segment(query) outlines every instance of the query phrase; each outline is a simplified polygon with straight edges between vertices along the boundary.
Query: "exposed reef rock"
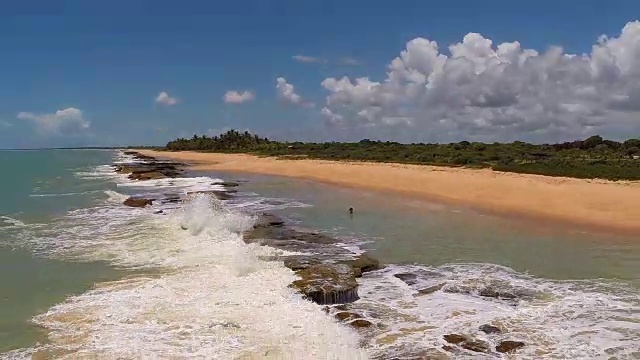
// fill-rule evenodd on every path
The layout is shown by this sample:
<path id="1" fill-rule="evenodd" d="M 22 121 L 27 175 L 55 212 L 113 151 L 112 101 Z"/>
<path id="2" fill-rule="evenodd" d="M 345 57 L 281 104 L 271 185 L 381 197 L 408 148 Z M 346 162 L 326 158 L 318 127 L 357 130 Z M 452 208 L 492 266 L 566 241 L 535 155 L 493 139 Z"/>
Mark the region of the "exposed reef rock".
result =
<path id="1" fill-rule="evenodd" d="M 479 328 L 479 330 L 487 334 L 498 334 L 502 333 L 502 330 L 498 327 L 492 325 L 486 324 L 485 325 L 481 325 Z"/>
<path id="2" fill-rule="evenodd" d="M 516 351 L 516 350 L 525 346 L 525 343 L 520 341 L 514 341 L 506 340 L 508 341 L 503 341 L 499 343 L 496 347 L 496 351 L 502 353 L 512 353 Z"/>
<path id="3" fill-rule="evenodd" d="M 134 207 L 144 207 L 148 205 L 152 205 L 153 199 L 139 198 L 130 197 L 124 201 L 123 204 L 127 206 Z"/>
<path id="4" fill-rule="evenodd" d="M 248 243 L 256 243 L 294 252 L 306 253 L 302 255 L 290 255 L 280 257 L 285 266 L 293 270 L 300 278 L 292 283 L 291 287 L 297 289 L 307 298 L 319 304 L 340 304 L 352 302 L 359 299 L 357 291 L 358 285 L 356 278 L 362 276 L 363 272 L 373 271 L 382 268 L 377 260 L 366 254 L 357 256 L 348 250 L 336 245 L 340 241 L 327 235 L 319 233 L 299 231 L 285 226 L 285 222 L 279 217 L 270 214 L 262 213 L 253 228 L 244 234 L 244 241 Z"/>
<path id="5" fill-rule="evenodd" d="M 164 160 L 158 160 L 153 157 L 141 154 L 135 151 L 129 151 L 131 150 L 123 152 L 127 155 L 133 156 L 137 162 L 130 162 L 132 163 L 114 165 L 113 167 L 116 172 L 125 174 L 129 174 L 128 177 L 131 180 L 149 180 L 165 178 L 173 178 L 181 176 L 184 172 L 183 168 L 187 165 L 186 164 Z"/>
<path id="6" fill-rule="evenodd" d="M 300 291 L 307 298 L 319 304 L 336 304 L 353 302 L 359 299 L 357 288 L 356 274 L 353 268 L 345 264 L 317 264 L 295 272 L 301 278 L 293 282 L 290 286 Z"/>
<path id="7" fill-rule="evenodd" d="M 464 335 L 454 334 L 448 334 L 443 336 L 444 340 L 449 343 L 457 345 L 465 349 L 470 351 L 486 353 L 490 352 L 490 348 L 488 343 L 484 341 L 470 338 Z"/>

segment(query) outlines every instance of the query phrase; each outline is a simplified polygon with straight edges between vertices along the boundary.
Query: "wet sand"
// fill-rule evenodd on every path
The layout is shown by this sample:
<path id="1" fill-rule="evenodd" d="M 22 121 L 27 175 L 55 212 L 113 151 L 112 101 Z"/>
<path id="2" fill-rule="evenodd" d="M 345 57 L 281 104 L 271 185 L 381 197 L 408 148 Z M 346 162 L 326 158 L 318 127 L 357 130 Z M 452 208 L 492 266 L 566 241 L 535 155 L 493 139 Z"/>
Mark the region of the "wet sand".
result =
<path id="1" fill-rule="evenodd" d="M 583 226 L 629 234 L 640 234 L 640 182 L 616 182 L 601 180 L 580 179 L 500 172 L 484 169 L 471 169 L 399 164 L 355 162 L 341 162 L 318 160 L 286 160 L 242 154 L 230 154 L 183 152 L 161 152 L 141 150 L 143 154 L 183 161 L 192 164 L 192 170 L 210 170 L 244 172 L 295 177 L 353 187 L 396 192 L 408 195 L 424 197 L 433 200 L 466 205 L 483 210 L 506 215 L 527 216 L 556 221 L 562 221 Z"/>

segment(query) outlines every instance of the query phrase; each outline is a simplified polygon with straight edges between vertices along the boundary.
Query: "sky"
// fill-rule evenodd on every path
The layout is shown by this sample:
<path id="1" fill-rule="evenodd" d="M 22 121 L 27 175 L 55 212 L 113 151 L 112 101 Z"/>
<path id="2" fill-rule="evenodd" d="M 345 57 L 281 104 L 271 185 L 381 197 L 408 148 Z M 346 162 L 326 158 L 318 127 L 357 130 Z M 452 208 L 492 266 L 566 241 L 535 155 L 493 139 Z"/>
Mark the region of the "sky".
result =
<path id="1" fill-rule="evenodd" d="M 279 140 L 348 141 L 366 138 L 405 142 L 509 141 L 554 142 L 580 139 L 597 134 L 617 141 L 640 136 L 640 21 L 640 1 L 556 1 L 428 1 L 302 0 L 189 1 L 24 1 L 2 5 L 0 24 L 0 149 L 63 146 L 161 145 L 174 138 L 204 134 L 213 135 L 230 129 L 247 130 Z"/>

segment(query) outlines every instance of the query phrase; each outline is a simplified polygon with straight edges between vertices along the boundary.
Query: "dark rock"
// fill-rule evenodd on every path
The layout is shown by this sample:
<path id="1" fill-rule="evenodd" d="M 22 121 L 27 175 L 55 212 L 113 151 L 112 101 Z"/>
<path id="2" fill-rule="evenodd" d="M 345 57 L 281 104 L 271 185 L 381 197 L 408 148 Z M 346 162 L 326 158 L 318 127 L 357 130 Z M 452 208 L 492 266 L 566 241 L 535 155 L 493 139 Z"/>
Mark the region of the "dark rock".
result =
<path id="1" fill-rule="evenodd" d="M 213 183 L 212 185 L 220 185 L 226 187 L 238 187 L 239 185 L 239 183 L 235 182 L 228 182 L 224 181 L 226 182 Z"/>
<path id="2" fill-rule="evenodd" d="M 335 316 L 338 320 L 343 321 L 360 318 L 362 317 L 360 314 L 343 311 L 338 313 Z"/>
<path id="3" fill-rule="evenodd" d="M 400 273 L 398 274 L 394 274 L 395 277 L 401 280 L 410 286 L 415 285 L 417 282 L 417 275 L 412 273 Z"/>
<path id="4" fill-rule="evenodd" d="M 176 195 L 170 195 L 160 200 L 160 201 L 162 204 L 173 203 L 179 203 L 181 200 L 180 196 Z"/>
<path id="5" fill-rule="evenodd" d="M 148 205 L 152 205 L 152 200 L 151 199 L 139 198 L 130 197 L 123 202 L 124 205 L 132 207 L 144 207 Z"/>
<path id="6" fill-rule="evenodd" d="M 245 233 L 244 236 L 245 241 L 255 239 L 287 240 L 292 240 L 312 244 L 334 244 L 340 241 L 322 234 L 302 232 L 287 228 L 280 225 L 281 220 L 264 220 L 265 222 L 260 222 L 251 230 Z M 268 225 L 271 223 L 275 225 Z M 267 221 L 271 221 L 268 224 Z"/>
<path id="7" fill-rule="evenodd" d="M 460 344 L 466 341 L 470 340 L 467 336 L 456 334 L 448 334 L 443 336 L 444 340 L 448 342 L 449 343 L 456 344 Z"/>
<path id="8" fill-rule="evenodd" d="M 136 151 L 131 150 L 127 150 L 123 152 L 123 154 L 128 155 L 138 155 L 140 154 Z"/>
<path id="9" fill-rule="evenodd" d="M 129 174 L 128 178 L 131 180 L 149 180 L 166 178 L 167 176 L 164 174 L 158 171 L 151 171 L 147 172 L 133 172 Z"/>
<path id="10" fill-rule="evenodd" d="M 471 341 L 466 341 L 460 344 L 461 347 L 468 350 L 476 352 L 481 352 L 486 353 L 490 351 L 490 348 L 488 343 L 484 341 L 478 340 L 469 340 Z"/>
<path id="11" fill-rule="evenodd" d="M 449 343 L 457 345 L 465 349 L 476 352 L 490 352 L 489 344 L 483 341 L 479 340 L 472 339 L 466 336 L 458 334 L 448 334 L 443 336 L 444 340 Z"/>
<path id="12" fill-rule="evenodd" d="M 155 213 L 153 214 L 162 214 L 165 212 L 162 210 L 158 210 L 153 212 Z"/>
<path id="13" fill-rule="evenodd" d="M 290 287 L 297 289 L 307 298 L 321 305 L 329 304 L 349 303 L 359 299 L 357 292 L 358 285 L 355 278 L 355 274 L 353 268 L 343 264 L 321 264 L 315 265 L 296 272 L 300 279 L 293 282 Z"/>
<path id="14" fill-rule="evenodd" d="M 284 266 L 294 271 L 296 271 L 308 268 L 308 267 L 320 264 L 319 260 L 313 257 L 307 256 L 292 256 L 284 259 Z"/>
<path id="15" fill-rule="evenodd" d="M 493 288 L 489 287 L 482 289 L 479 293 L 480 296 L 507 300 L 511 300 L 516 299 L 517 296 L 511 293 L 498 291 Z"/>
<path id="16" fill-rule="evenodd" d="M 359 328 L 364 328 L 369 327 L 373 324 L 369 321 L 362 319 L 357 319 L 349 323 L 352 327 Z"/>
<path id="17" fill-rule="evenodd" d="M 340 311 L 347 311 L 349 308 L 350 307 L 346 304 L 342 304 L 338 305 L 335 305 L 333 308 Z"/>
<path id="18" fill-rule="evenodd" d="M 525 346 L 525 343 L 520 341 L 511 341 L 507 340 L 509 341 L 503 341 L 499 343 L 496 347 L 496 351 L 502 353 L 511 353 L 516 351 L 516 350 Z"/>
<path id="19" fill-rule="evenodd" d="M 344 262 L 352 267 L 356 270 L 356 274 L 360 274 L 358 277 L 363 273 L 377 270 L 381 268 L 380 264 L 378 260 L 373 258 L 366 254 L 362 254 L 352 260 L 348 260 Z"/>
<path id="20" fill-rule="evenodd" d="M 255 228 L 268 227 L 280 227 L 284 225 L 284 220 L 274 215 L 263 213 L 265 214 L 261 214 L 257 222 L 254 226 Z"/>
<path id="21" fill-rule="evenodd" d="M 487 324 L 486 324 L 479 326 L 479 330 L 487 334 L 498 334 L 502 332 L 503 331 L 499 328 L 495 326 Z"/>

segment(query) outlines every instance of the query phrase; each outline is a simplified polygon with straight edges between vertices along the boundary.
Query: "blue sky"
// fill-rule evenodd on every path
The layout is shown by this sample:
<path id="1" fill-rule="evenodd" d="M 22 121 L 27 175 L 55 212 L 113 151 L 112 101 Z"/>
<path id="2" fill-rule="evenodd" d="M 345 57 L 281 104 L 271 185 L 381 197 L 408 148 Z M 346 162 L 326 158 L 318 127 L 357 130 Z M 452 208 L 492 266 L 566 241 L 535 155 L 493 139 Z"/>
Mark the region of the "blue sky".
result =
<path id="1" fill-rule="evenodd" d="M 565 54 L 589 54 L 602 33 L 617 39 L 626 24 L 640 18 L 639 1 L 437 1 L 288 1 L 249 0 L 232 2 L 109 1 L 106 5 L 85 1 L 35 1 L 3 6 L 0 22 L 0 148 L 83 145 L 161 144 L 175 137 L 233 128 L 248 129 L 279 138 L 318 139 L 356 139 L 366 136 L 405 141 L 453 141 L 461 139 L 554 141 L 600 131 L 612 137 L 638 136 L 636 109 L 622 111 L 606 106 L 577 114 L 576 123 L 567 124 L 565 118 L 549 120 L 550 127 L 529 129 L 542 114 L 514 107 L 513 115 L 523 123 L 506 125 L 496 114 L 509 107 L 476 109 L 456 100 L 444 113 L 431 105 L 423 108 L 424 97 L 412 98 L 409 105 L 380 105 L 373 100 L 391 94 L 379 84 L 387 82 L 389 65 L 412 39 L 422 37 L 436 42 L 441 53 L 451 57 L 447 46 L 461 42 L 467 33 L 478 33 L 497 44 L 518 41 L 524 49 L 534 49 L 542 54 L 552 45 L 562 46 Z M 363 76 L 376 83 L 360 93 L 354 88 L 321 86 L 325 79 L 340 79 L 345 76 L 354 81 Z M 619 126 L 591 126 L 602 109 L 612 112 Z M 242 103 L 225 103 L 223 96 L 230 90 L 249 93 Z M 177 103 L 154 101 L 162 91 Z M 619 97 L 633 99 L 638 89 L 632 87 Z M 629 77 L 635 76 L 636 62 L 623 71 Z M 422 66 L 406 61 L 403 72 Z M 477 69 L 471 74 L 473 83 L 481 83 Z M 283 77 L 285 86 L 276 90 L 276 78 Z M 571 99 L 572 107 L 592 104 Z M 630 46 L 640 48 L 636 38 L 629 36 Z M 422 119 L 425 113 L 442 115 Z M 464 116 L 473 114 L 472 125 Z M 493 131 L 489 126 L 500 126 L 501 131 Z M 407 123 L 397 124 L 397 119 L 406 119 Z M 363 116 L 373 111 L 380 116 Z"/>

